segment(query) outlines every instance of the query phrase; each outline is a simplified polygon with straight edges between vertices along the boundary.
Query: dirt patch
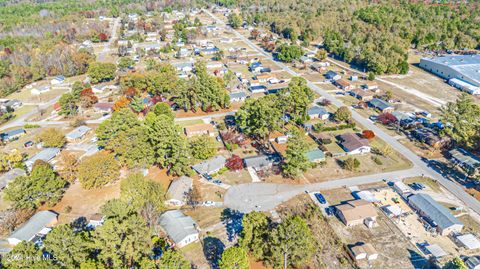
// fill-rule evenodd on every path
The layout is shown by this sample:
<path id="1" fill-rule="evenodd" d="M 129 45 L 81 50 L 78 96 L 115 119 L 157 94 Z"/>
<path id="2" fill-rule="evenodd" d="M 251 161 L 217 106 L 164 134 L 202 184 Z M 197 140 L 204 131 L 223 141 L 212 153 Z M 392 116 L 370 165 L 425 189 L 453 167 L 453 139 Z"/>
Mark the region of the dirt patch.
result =
<path id="1" fill-rule="evenodd" d="M 167 170 L 165 169 L 161 169 L 157 166 L 153 166 L 149 169 L 147 177 L 151 179 L 153 181 L 162 184 L 162 185 L 166 191 L 171 182 L 174 178 L 173 176 L 167 174 Z"/>
<path id="2" fill-rule="evenodd" d="M 206 112 L 199 110 L 195 112 L 191 111 L 189 111 L 179 110 L 175 111 L 175 117 L 178 118 L 192 117 L 201 116 L 208 116 L 215 117 L 215 114 L 220 114 L 228 112 L 236 111 L 237 110 L 241 107 L 242 103 L 238 103 L 236 102 L 231 104 L 229 108 L 225 109 L 221 109 L 217 111 L 213 112 Z"/>
<path id="3" fill-rule="evenodd" d="M 59 222 L 64 223 L 69 222 L 79 217 L 83 216 L 88 218 L 91 215 L 99 212 L 102 205 L 107 201 L 116 198 L 120 197 L 120 180 L 114 183 L 98 189 L 87 190 L 82 188 L 80 183 L 76 182 L 68 188 L 60 202 L 52 208 L 44 208 L 53 210 L 56 212 L 60 213 Z M 64 212 L 67 207 L 71 207 L 71 211 L 68 213 Z"/>

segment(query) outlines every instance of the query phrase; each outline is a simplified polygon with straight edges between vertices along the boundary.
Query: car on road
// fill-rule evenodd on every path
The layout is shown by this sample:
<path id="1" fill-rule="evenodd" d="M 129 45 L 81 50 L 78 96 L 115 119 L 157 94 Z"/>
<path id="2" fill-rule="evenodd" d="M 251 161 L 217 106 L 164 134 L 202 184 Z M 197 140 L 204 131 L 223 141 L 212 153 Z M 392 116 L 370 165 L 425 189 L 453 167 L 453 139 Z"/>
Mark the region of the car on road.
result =
<path id="1" fill-rule="evenodd" d="M 212 182 L 215 184 L 219 185 L 223 183 L 222 182 L 221 180 L 213 180 Z"/>
<path id="2" fill-rule="evenodd" d="M 374 122 L 376 122 L 378 120 L 378 116 L 374 115 L 370 115 L 372 116 L 369 116 L 369 119 Z"/>
<path id="3" fill-rule="evenodd" d="M 326 204 L 326 200 L 322 194 L 320 193 L 315 193 L 314 195 L 316 198 L 320 203 L 321 204 Z"/>
<path id="4" fill-rule="evenodd" d="M 333 216 L 334 214 L 334 208 L 332 207 L 327 207 L 326 209 L 325 207 L 325 212 L 327 215 L 328 216 Z"/>
<path id="5" fill-rule="evenodd" d="M 209 181 L 211 181 L 213 178 L 209 175 L 205 173 L 201 175 L 203 176 L 203 177 Z"/>

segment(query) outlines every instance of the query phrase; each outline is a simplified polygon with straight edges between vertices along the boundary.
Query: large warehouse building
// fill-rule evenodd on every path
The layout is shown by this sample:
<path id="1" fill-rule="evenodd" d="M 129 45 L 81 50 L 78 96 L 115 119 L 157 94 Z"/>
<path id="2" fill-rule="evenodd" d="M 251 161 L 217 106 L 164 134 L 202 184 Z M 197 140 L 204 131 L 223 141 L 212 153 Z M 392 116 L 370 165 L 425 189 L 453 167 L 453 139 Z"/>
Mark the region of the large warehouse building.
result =
<path id="1" fill-rule="evenodd" d="M 420 62 L 420 67 L 441 77 L 447 80 L 449 84 L 463 91 L 473 94 L 480 94 L 480 55 L 449 55 L 451 56 L 446 56 L 430 58 L 422 58 Z"/>

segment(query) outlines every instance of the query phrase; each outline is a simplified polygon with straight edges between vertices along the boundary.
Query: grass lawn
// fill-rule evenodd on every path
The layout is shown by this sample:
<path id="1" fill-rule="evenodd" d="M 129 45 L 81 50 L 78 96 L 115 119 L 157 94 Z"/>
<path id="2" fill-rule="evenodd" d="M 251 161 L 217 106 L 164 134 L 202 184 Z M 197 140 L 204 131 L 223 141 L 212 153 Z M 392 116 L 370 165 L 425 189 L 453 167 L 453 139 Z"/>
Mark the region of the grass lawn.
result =
<path id="1" fill-rule="evenodd" d="M 414 182 L 420 183 L 424 185 L 429 187 L 432 191 L 439 193 L 441 193 L 442 192 L 440 186 L 437 182 L 430 178 L 426 177 L 415 177 L 411 178 L 408 178 L 403 181 L 407 184 L 416 183 Z"/>

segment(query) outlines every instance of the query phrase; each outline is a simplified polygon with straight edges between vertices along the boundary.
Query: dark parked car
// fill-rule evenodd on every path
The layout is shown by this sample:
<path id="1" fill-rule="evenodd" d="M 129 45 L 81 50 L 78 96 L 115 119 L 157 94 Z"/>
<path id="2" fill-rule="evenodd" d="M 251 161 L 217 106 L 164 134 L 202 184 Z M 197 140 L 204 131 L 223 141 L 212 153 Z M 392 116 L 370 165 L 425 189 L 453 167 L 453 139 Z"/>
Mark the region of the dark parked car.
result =
<path id="1" fill-rule="evenodd" d="M 322 204 L 326 204 L 326 200 L 322 194 L 320 193 L 316 193 L 314 194 L 317 200 Z"/>
<path id="2" fill-rule="evenodd" d="M 213 180 L 212 182 L 215 184 L 219 185 L 223 183 L 222 182 L 221 180 Z"/>
<path id="3" fill-rule="evenodd" d="M 212 180 L 212 177 L 209 175 L 205 173 L 201 175 L 203 176 L 203 177 L 209 181 Z"/>

